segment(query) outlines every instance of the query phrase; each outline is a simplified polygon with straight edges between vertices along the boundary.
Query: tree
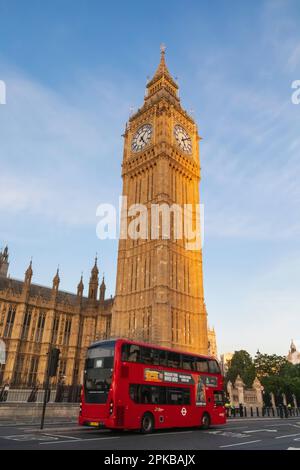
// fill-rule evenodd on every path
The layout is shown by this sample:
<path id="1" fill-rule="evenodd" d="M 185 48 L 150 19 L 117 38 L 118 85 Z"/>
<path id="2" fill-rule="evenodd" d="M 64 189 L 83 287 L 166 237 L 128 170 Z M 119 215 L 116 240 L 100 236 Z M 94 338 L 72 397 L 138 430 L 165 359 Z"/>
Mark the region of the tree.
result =
<path id="1" fill-rule="evenodd" d="M 280 371 L 280 376 L 285 377 L 295 378 L 299 378 L 300 380 L 300 364 L 294 365 L 291 363 L 287 361 L 286 364 L 284 364 Z"/>
<path id="2" fill-rule="evenodd" d="M 226 380 L 229 381 L 229 380 L 234 384 L 235 380 L 239 374 L 247 387 L 252 387 L 253 382 L 255 378 L 255 369 L 253 361 L 249 353 L 245 350 L 235 351 L 233 356 L 226 376 Z"/>
<path id="3" fill-rule="evenodd" d="M 275 354 L 272 355 L 262 354 L 258 350 L 254 359 L 254 363 L 256 375 L 260 381 L 263 377 L 270 376 L 276 376 L 280 374 L 281 370 L 289 364 L 287 360 L 284 356 L 280 356 Z"/>

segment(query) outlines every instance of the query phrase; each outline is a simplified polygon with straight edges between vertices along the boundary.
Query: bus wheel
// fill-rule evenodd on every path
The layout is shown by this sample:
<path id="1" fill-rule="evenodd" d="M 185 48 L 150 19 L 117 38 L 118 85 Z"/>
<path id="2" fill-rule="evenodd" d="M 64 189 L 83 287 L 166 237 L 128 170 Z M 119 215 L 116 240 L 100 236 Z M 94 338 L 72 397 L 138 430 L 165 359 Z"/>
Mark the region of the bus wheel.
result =
<path id="1" fill-rule="evenodd" d="M 152 414 L 150 413 L 145 413 L 142 418 L 141 425 L 141 432 L 145 434 L 151 433 L 153 431 L 154 427 L 154 419 Z"/>
<path id="2" fill-rule="evenodd" d="M 209 428 L 210 426 L 210 417 L 208 413 L 204 413 L 202 416 L 201 423 L 201 429 L 205 429 L 204 430 Z"/>

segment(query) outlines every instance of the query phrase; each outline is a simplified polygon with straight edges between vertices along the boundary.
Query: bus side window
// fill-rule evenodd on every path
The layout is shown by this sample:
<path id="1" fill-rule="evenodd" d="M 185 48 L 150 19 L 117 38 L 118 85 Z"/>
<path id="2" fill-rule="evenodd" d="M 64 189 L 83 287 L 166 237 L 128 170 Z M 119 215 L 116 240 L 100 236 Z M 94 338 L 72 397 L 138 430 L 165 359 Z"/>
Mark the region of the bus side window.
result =
<path id="1" fill-rule="evenodd" d="M 132 384 L 129 389 L 129 393 L 131 400 L 138 404 L 141 403 L 141 387 L 140 385 Z"/>
<path id="2" fill-rule="evenodd" d="M 202 358 L 196 357 L 195 368 L 196 366 L 196 371 L 201 372 L 208 372 L 208 360 L 206 358 Z"/>
<path id="3" fill-rule="evenodd" d="M 171 405 L 189 405 L 190 403 L 190 391 L 189 389 L 179 388 L 181 389 L 169 387 L 167 390 L 167 403 Z"/>
<path id="4" fill-rule="evenodd" d="M 159 400 L 160 396 L 159 389 L 161 387 L 154 386 L 152 387 L 151 388 L 151 403 L 154 404 L 159 404 Z"/>
<path id="5" fill-rule="evenodd" d="M 223 391 L 214 391 L 214 400 L 215 406 L 224 406 L 225 400 Z"/>
<path id="6" fill-rule="evenodd" d="M 152 350 L 151 348 L 143 347 L 141 349 L 141 362 L 145 364 L 152 364 L 153 362 L 152 354 Z"/>
<path id="7" fill-rule="evenodd" d="M 155 365 L 160 365 L 160 351 L 157 349 L 153 349 L 152 352 L 152 364 Z"/>
<path id="8" fill-rule="evenodd" d="M 151 404 L 152 400 L 151 399 L 151 388 L 148 386 L 142 386 L 141 393 L 141 403 L 144 404 Z"/>
<path id="9" fill-rule="evenodd" d="M 193 356 L 183 355 L 182 356 L 182 368 L 186 370 L 195 370 L 194 368 L 194 364 L 195 358 Z"/>
<path id="10" fill-rule="evenodd" d="M 122 347 L 121 360 L 124 361 L 128 361 L 129 351 L 129 345 L 127 344 L 123 344 Z"/>
<path id="11" fill-rule="evenodd" d="M 136 345 L 129 345 L 129 349 L 128 360 L 130 362 L 140 362 L 140 347 Z"/>
<path id="12" fill-rule="evenodd" d="M 180 354 L 171 352 L 168 352 L 168 367 L 175 368 L 179 368 L 180 366 Z"/>
<path id="13" fill-rule="evenodd" d="M 159 404 L 165 405 L 166 403 L 167 405 L 167 387 L 161 386 L 157 388 L 159 388 Z"/>
<path id="14" fill-rule="evenodd" d="M 160 350 L 159 353 L 159 364 L 162 365 L 167 366 L 167 352 L 164 350 Z"/>
<path id="15" fill-rule="evenodd" d="M 209 372 L 211 373 L 218 374 L 220 373 L 220 369 L 218 364 L 216 360 L 209 360 Z"/>

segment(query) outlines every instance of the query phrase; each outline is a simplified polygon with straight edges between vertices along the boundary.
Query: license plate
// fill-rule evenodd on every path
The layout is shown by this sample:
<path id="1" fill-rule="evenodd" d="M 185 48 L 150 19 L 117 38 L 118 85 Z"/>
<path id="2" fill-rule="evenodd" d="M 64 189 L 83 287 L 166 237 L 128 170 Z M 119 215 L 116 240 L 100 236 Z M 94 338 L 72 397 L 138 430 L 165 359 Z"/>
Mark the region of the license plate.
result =
<path id="1" fill-rule="evenodd" d="M 89 422 L 89 426 L 95 427 L 99 427 L 99 423 L 97 422 Z"/>

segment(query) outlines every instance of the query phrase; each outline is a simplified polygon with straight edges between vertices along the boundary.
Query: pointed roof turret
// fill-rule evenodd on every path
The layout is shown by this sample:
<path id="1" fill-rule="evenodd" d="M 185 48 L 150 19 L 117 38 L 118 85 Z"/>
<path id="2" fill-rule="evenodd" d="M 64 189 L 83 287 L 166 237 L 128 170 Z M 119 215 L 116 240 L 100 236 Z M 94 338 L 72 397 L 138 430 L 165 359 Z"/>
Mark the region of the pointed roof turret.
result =
<path id="1" fill-rule="evenodd" d="M 105 299 L 106 286 L 105 281 L 104 275 L 103 274 L 102 284 L 101 282 L 100 289 L 100 301 L 104 301 Z"/>
<path id="2" fill-rule="evenodd" d="M 32 263 L 32 259 L 31 259 L 28 267 L 25 273 L 25 275 L 23 287 L 23 292 L 27 294 L 29 294 L 28 293 L 30 289 L 31 282 L 33 274 Z"/>
<path id="3" fill-rule="evenodd" d="M 156 71 L 152 79 L 148 82 L 147 87 L 148 88 L 149 88 L 156 82 L 163 78 L 164 78 L 172 84 L 174 88 L 178 89 L 178 86 L 176 82 L 171 75 L 168 69 L 165 58 L 165 53 L 166 47 L 163 43 L 160 48 L 161 52 L 160 62 Z"/>
<path id="4" fill-rule="evenodd" d="M 8 246 L 6 245 L 3 251 L 2 256 L 3 256 L 3 260 L 7 262 L 8 260 Z"/>
<path id="5" fill-rule="evenodd" d="M 9 264 L 8 260 L 9 256 L 8 251 L 8 246 L 6 246 L 3 251 L 4 252 L 0 251 L 0 276 L 2 276 L 7 277 Z"/>
<path id="6" fill-rule="evenodd" d="M 32 264 L 32 260 L 31 258 L 30 263 L 25 273 L 25 280 L 29 280 L 30 283 L 33 273 Z"/>
<path id="7" fill-rule="evenodd" d="M 91 273 L 92 277 L 94 277 L 98 276 L 99 272 L 97 264 L 98 259 L 97 254 L 95 258 L 95 263 L 92 269 Z"/>
<path id="8" fill-rule="evenodd" d="M 145 101 L 157 95 L 161 97 L 163 93 L 177 102 L 179 101 L 178 92 L 178 86 L 176 82 L 171 75 L 166 64 L 165 57 L 165 47 L 163 44 L 161 47 L 161 53 L 160 62 L 156 71 L 153 77 L 147 84 L 147 91 L 145 97 Z"/>
<path id="9" fill-rule="evenodd" d="M 98 278 L 99 272 L 97 264 L 98 259 L 96 254 L 94 266 L 91 271 L 91 274 L 89 284 L 89 298 L 92 299 L 96 300 L 97 299 L 97 295 L 99 280 L 99 276 Z"/>
<path id="10" fill-rule="evenodd" d="M 58 289 L 60 281 L 59 272 L 59 268 L 58 266 L 56 274 L 53 279 L 53 289 L 59 290 Z"/>
<path id="11" fill-rule="evenodd" d="M 293 339 L 291 340 L 290 353 L 293 353 L 297 351 L 297 349 Z"/>
<path id="12" fill-rule="evenodd" d="M 80 282 L 79 283 L 77 287 L 77 294 L 80 298 L 83 294 L 84 288 L 83 279 L 83 275 L 81 274 Z"/>

